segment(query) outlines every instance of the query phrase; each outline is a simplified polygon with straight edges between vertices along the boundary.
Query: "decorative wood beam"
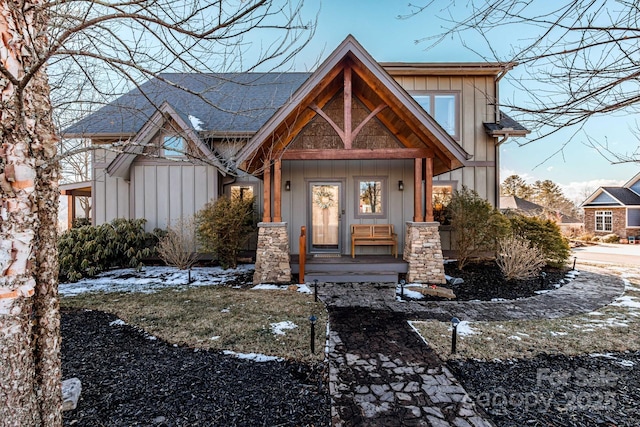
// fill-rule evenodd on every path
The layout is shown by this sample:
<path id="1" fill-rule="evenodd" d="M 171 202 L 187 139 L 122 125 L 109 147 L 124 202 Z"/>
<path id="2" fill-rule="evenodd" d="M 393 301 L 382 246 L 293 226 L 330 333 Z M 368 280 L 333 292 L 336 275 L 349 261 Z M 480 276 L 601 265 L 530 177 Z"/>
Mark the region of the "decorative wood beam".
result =
<path id="1" fill-rule="evenodd" d="M 274 163 L 274 211 L 273 222 L 282 222 L 281 209 L 281 160 L 277 159 Z"/>
<path id="2" fill-rule="evenodd" d="M 334 130 L 338 135 L 342 141 L 346 148 L 345 132 L 320 108 L 316 104 L 312 104 L 308 106 L 311 109 L 324 119 Z"/>
<path id="3" fill-rule="evenodd" d="M 433 207 L 433 158 L 427 156 L 426 160 L 425 183 L 425 199 L 426 203 L 425 222 L 434 222 Z"/>
<path id="4" fill-rule="evenodd" d="M 357 127 L 351 134 L 351 141 L 355 140 L 355 139 L 358 134 L 367 123 L 381 111 L 388 106 L 386 104 L 382 104 L 380 105 L 379 105 L 372 111 L 369 114 Z"/>
<path id="5" fill-rule="evenodd" d="M 343 92 L 344 106 L 344 134 L 343 141 L 345 149 L 351 149 L 352 147 L 353 136 L 351 131 L 352 129 L 352 75 L 350 66 L 347 65 L 344 70 L 344 88 Z"/>
<path id="6" fill-rule="evenodd" d="M 399 148 L 397 149 L 365 149 L 335 150 L 313 149 L 299 150 L 289 149 L 283 153 L 281 158 L 284 160 L 305 160 L 309 159 L 316 160 L 352 160 L 375 159 L 407 159 L 428 157 L 434 154 L 432 150 L 426 149 Z"/>
<path id="7" fill-rule="evenodd" d="M 422 183 L 422 166 L 423 158 L 416 158 L 414 161 L 414 213 L 413 222 L 424 222 L 424 218 L 422 214 L 422 189 L 421 191 Z"/>
<path id="8" fill-rule="evenodd" d="M 263 175 L 263 184 L 264 188 L 263 193 L 263 200 L 264 204 L 263 209 L 263 217 L 262 221 L 267 223 L 271 223 L 271 165 L 269 160 L 265 158 L 265 165 Z"/>

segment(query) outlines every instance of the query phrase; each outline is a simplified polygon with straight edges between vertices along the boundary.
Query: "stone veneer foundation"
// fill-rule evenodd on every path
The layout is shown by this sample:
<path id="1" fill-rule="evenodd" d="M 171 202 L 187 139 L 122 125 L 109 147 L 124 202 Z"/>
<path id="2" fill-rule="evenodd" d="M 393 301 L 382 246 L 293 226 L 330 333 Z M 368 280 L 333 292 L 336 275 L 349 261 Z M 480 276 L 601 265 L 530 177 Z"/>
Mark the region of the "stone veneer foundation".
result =
<path id="1" fill-rule="evenodd" d="M 289 247 L 287 229 L 287 223 L 281 222 L 266 223 L 261 221 L 258 225 L 259 230 L 258 234 L 255 269 L 253 280 L 253 284 L 268 283 L 291 283 L 291 273 Z"/>
<path id="2" fill-rule="evenodd" d="M 443 259 L 438 222 L 407 222 L 404 248 L 403 259 L 409 263 L 407 278 L 407 283 L 419 283 L 442 284 L 446 283 Z"/>

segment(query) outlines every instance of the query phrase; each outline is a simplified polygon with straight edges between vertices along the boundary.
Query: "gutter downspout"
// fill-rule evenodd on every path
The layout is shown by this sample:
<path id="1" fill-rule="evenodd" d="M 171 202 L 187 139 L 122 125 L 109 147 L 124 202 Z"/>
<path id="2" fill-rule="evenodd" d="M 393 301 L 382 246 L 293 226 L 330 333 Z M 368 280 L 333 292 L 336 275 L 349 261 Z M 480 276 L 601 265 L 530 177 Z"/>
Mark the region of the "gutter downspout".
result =
<path id="1" fill-rule="evenodd" d="M 501 140 L 497 141 L 494 147 L 495 151 L 495 164 L 499 167 L 496 167 L 495 180 L 495 197 L 494 206 L 499 208 L 500 192 L 500 166 L 499 168 L 500 162 L 500 146 L 504 143 L 509 139 L 509 133 L 505 133 Z"/>

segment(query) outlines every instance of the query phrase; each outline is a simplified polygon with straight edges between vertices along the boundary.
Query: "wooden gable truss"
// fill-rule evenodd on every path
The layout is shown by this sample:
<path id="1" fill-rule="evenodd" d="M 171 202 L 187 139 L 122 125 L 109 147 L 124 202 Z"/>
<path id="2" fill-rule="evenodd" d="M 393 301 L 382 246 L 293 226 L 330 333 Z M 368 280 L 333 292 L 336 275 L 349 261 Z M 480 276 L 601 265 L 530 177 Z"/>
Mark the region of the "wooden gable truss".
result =
<path id="1" fill-rule="evenodd" d="M 358 43 L 352 36 L 348 36 L 319 68 L 295 93 L 290 102 L 281 107 L 238 154 L 238 167 L 254 175 L 262 175 L 264 182 L 264 205 L 263 222 L 281 222 L 281 160 L 308 160 L 414 159 L 414 222 L 433 221 L 433 210 L 431 204 L 432 182 L 434 174 L 440 174 L 463 166 L 469 156 L 440 125 L 436 123 Z M 340 139 L 342 147 L 331 149 L 319 147 L 301 149 L 290 146 L 295 138 L 315 117 L 321 117 L 333 129 Z M 379 121 L 399 144 L 392 148 L 369 148 L 355 147 L 354 142 L 362 130 L 374 120 Z M 328 103 L 342 93 L 342 126 L 324 110 Z M 369 111 L 360 123 L 353 123 L 354 102 L 358 102 Z M 426 209 L 422 211 L 422 179 L 425 179 Z M 271 205 L 272 195 L 274 204 L 272 213 Z"/>

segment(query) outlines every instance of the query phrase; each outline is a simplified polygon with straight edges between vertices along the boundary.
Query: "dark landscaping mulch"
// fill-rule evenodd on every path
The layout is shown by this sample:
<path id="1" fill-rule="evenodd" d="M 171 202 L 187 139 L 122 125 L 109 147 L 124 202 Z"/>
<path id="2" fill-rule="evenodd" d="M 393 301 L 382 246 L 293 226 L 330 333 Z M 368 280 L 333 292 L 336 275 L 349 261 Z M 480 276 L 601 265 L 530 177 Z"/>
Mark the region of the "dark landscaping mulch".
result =
<path id="1" fill-rule="evenodd" d="M 256 362 L 238 359 L 218 352 L 172 346 L 160 340 L 152 339 L 141 331 L 127 325 L 109 325 L 117 318 L 113 315 L 96 311 L 62 311 L 62 353 L 64 378 L 78 377 L 82 384 L 82 393 L 77 409 L 64 413 L 64 425 L 97 426 L 309 426 L 328 425 L 330 418 L 329 394 L 324 379 L 324 365 L 311 366 L 290 362 Z"/>
<path id="2" fill-rule="evenodd" d="M 544 274 L 535 278 L 523 280 L 506 281 L 494 260 L 467 264 L 463 270 L 459 270 L 456 263 L 445 263 L 445 274 L 455 278 L 461 278 L 465 281 L 460 284 L 450 284 L 444 285 L 453 290 L 457 300 L 462 301 L 476 300 L 487 301 L 494 299 L 505 299 L 509 300 L 528 297 L 536 295 L 536 291 L 556 289 L 564 283 L 564 277 L 568 269 L 559 269 L 547 267 L 543 270 Z M 445 299 L 437 297 L 426 297 L 427 299 L 436 301 Z"/>
<path id="3" fill-rule="evenodd" d="M 563 355 L 541 355 L 535 358 L 510 361 L 485 362 L 470 360 L 448 362 L 452 371 L 479 407 L 483 408 L 498 427 L 546 426 L 571 427 L 576 426 L 625 427 L 637 426 L 640 421 L 640 352 L 609 353 L 595 357 L 591 356 L 568 357 Z"/>

